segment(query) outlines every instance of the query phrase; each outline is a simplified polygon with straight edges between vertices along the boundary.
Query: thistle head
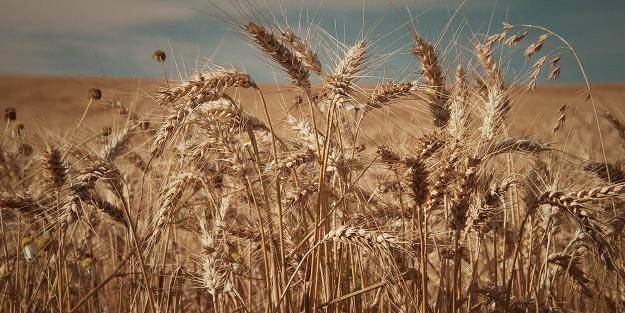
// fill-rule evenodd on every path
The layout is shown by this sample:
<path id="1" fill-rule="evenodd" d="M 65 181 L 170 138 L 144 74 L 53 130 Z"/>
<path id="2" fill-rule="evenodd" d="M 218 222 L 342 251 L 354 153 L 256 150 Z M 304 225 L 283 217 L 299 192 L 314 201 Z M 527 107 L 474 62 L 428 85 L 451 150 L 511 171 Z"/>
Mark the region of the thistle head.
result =
<path id="1" fill-rule="evenodd" d="M 12 107 L 10 107 L 5 109 L 5 120 L 7 120 L 7 122 L 15 121 L 16 119 L 16 109 Z"/>
<path id="2" fill-rule="evenodd" d="M 153 53 L 152 57 L 154 60 L 162 64 L 163 63 L 164 63 L 166 59 L 166 55 L 164 51 L 160 50 L 157 50 Z"/>
<path id="3" fill-rule="evenodd" d="M 103 127 L 101 131 L 101 136 L 103 137 L 107 137 L 111 135 L 112 133 L 112 128 L 110 127 Z"/>
<path id="4" fill-rule="evenodd" d="M 100 100 L 102 97 L 102 93 L 100 89 L 94 88 L 90 88 L 88 92 L 89 98 L 92 100 Z"/>

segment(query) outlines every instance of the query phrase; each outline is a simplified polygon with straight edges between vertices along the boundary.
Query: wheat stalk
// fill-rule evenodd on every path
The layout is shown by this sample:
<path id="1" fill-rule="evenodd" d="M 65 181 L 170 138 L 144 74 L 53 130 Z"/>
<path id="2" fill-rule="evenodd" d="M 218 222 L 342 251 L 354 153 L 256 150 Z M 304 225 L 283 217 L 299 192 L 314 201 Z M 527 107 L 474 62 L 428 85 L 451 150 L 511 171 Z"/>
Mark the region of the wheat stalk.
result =
<path id="1" fill-rule="evenodd" d="M 245 26 L 245 30 L 252 36 L 257 46 L 274 61 L 281 65 L 291 79 L 292 83 L 296 86 L 301 87 L 306 89 L 310 88 L 309 72 L 300 59 L 287 47 L 275 37 L 275 35 L 262 26 L 252 22 L 248 22 Z"/>
<path id="2" fill-rule="evenodd" d="M 421 61 L 423 76 L 428 86 L 430 87 L 429 94 L 428 106 L 433 118 L 434 125 L 438 127 L 444 127 L 448 123 L 450 114 L 447 102 L 449 94 L 446 88 L 444 75 L 436 53 L 433 46 L 428 42 L 424 40 L 418 35 L 415 34 L 415 47 L 412 52 Z"/>
<path id="3" fill-rule="evenodd" d="M 48 149 L 44 155 L 43 167 L 46 171 L 47 175 L 47 179 L 49 183 L 52 188 L 57 189 L 61 188 L 65 183 L 67 179 L 68 173 L 68 169 L 63 157 L 62 152 L 57 148 L 53 147 Z"/>
<path id="4" fill-rule="evenodd" d="M 284 31 L 281 35 L 281 39 L 287 43 L 294 49 L 295 55 L 302 63 L 306 67 L 310 70 L 320 75 L 322 74 L 322 68 L 321 63 L 316 53 L 311 50 L 309 42 L 306 41 L 297 36 L 291 29 Z"/>

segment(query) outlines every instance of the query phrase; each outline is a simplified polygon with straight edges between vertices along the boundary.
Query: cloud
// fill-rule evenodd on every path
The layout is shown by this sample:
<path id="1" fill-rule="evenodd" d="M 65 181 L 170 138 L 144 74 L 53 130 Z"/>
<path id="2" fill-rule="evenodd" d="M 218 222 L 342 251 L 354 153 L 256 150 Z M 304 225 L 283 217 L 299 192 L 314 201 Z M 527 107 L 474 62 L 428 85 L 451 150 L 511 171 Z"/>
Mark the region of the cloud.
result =
<path id="1" fill-rule="evenodd" d="M 0 13 L 0 73 L 79 74 L 148 75 L 157 76 L 159 70 L 151 71 L 153 65 L 150 58 L 151 52 L 158 48 L 167 47 L 170 38 L 156 34 L 143 34 L 136 28 L 165 23 L 182 23 L 197 14 L 191 7 L 172 2 L 148 0 L 4 0 L 3 9 Z"/>
<path id="2" fill-rule="evenodd" d="M 405 1 L 421 32 L 429 39 L 437 37 L 461 0 L 184 0 L 2 0 L 3 4 L 0 14 L 0 73 L 73 74 L 135 76 L 161 76 L 160 67 L 149 58 L 155 49 L 163 49 L 168 52 L 168 62 L 177 59 L 182 68 L 182 59 L 191 73 L 198 60 L 212 55 L 216 46 L 221 47 L 214 59 L 217 63 L 244 68 L 260 80 L 272 80 L 273 74 L 266 60 L 260 61 L 258 51 L 247 46 L 227 24 L 212 16 L 211 3 L 232 12 L 232 1 L 253 6 L 270 20 L 274 17 L 282 25 L 286 20 L 297 30 L 299 18 L 304 26 L 312 20 L 341 41 L 351 42 L 360 35 L 363 25 L 372 40 L 380 40 L 375 46 L 391 51 L 397 46 L 388 45 L 402 35 L 402 23 L 407 22 L 408 15 L 404 5 Z M 625 13 L 625 4 L 607 3 L 598 6 L 576 2 L 563 6 L 564 0 L 544 2 L 537 0 L 514 1 L 504 4 L 495 0 L 467 0 L 455 20 L 470 23 L 463 29 L 467 32 L 485 32 L 497 27 L 502 20 L 549 26 L 571 41 L 585 61 L 589 73 L 600 80 L 621 80 L 625 63 L 606 56 L 617 56 L 625 50 L 625 46 L 612 40 L 614 35 L 604 29 L 622 29 Z M 323 55 L 327 45 L 333 51 L 333 42 L 322 36 L 315 36 L 319 53 Z M 581 21 L 577 16 L 584 10 L 592 17 Z M 397 41 L 397 45 L 405 45 L 406 41 Z M 457 32 L 453 26 L 447 33 Z M 564 70 L 562 79 L 569 79 Z M 176 58 L 170 50 L 170 45 L 174 49 Z M 365 4 L 365 18 L 361 17 Z M 400 30 L 388 36 L 395 28 Z M 282 15 L 283 10 L 289 14 Z"/>
<path id="3" fill-rule="evenodd" d="M 191 16 L 196 13 L 189 7 L 171 2 L 143 0 L 134 0 L 130 1 L 124 0 L 4 0 L 2 5 L 3 9 L 0 13 L 0 29 L 24 32 L 40 31 L 55 32 L 80 32 L 84 33 L 108 31 L 149 23 L 181 20 Z"/>
<path id="4" fill-rule="evenodd" d="M 368 9 L 383 9 L 396 8 L 403 9 L 407 7 L 411 9 L 420 8 L 454 8 L 462 1 L 458 0 L 340 0 L 342 1 L 324 0 L 322 7 L 329 7 L 346 10 L 362 10 L 363 8 Z M 312 4 L 321 2 L 319 1 L 303 1 Z"/>
<path id="5" fill-rule="evenodd" d="M 361 13 L 363 9 L 367 12 L 373 10 L 391 10 L 396 9 L 402 11 L 407 7 L 411 10 L 438 9 L 456 9 L 464 0 L 191 0 L 191 2 L 181 2 L 185 5 L 191 4 L 196 8 L 207 7 L 208 1 L 220 8 L 229 11 L 234 8 L 237 10 L 242 8 L 246 9 L 253 8 L 262 10 L 267 9 L 273 12 L 277 17 L 281 11 L 296 12 L 300 10 L 305 11 L 304 14 L 312 14 L 317 13 L 328 14 L 340 12 L 354 12 Z M 487 3 L 493 3 L 497 0 L 467 0 L 465 6 L 469 4 L 472 5 Z"/>

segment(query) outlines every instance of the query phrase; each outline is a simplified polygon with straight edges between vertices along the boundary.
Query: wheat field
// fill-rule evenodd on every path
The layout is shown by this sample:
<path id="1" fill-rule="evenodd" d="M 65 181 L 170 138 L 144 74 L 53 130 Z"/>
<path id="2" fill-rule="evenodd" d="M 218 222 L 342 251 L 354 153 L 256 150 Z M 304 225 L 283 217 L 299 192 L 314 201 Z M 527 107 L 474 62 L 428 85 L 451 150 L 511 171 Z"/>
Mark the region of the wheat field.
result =
<path id="1" fill-rule="evenodd" d="M 592 312 L 620 312 L 625 309 L 623 247 L 625 173 L 622 165 L 625 131 L 618 108 L 625 86 L 611 85 L 553 85 L 562 70 L 584 72 L 573 47 L 551 30 L 531 25 L 504 24 L 492 34 L 476 34 L 465 55 L 443 62 L 443 48 L 408 29 L 406 48 L 417 65 L 402 75 L 380 74 L 381 58 L 373 52 L 375 42 L 364 35 L 359 40 L 326 46 L 313 40 L 313 35 L 249 15 L 225 20 L 286 79 L 279 84 L 259 83 L 242 69 L 211 64 L 195 69 L 193 75 L 172 75 L 165 51 L 154 52 L 155 66 L 163 66 L 163 79 L 62 78 L 11 76 L 0 77 L 4 113 L 0 154 L 0 312 Z M 505 55 L 515 49 L 526 62 L 525 71 L 514 75 L 506 72 Z M 543 50 L 545 41 L 557 44 L 558 50 Z M 560 68 L 562 58 L 574 66 Z"/>

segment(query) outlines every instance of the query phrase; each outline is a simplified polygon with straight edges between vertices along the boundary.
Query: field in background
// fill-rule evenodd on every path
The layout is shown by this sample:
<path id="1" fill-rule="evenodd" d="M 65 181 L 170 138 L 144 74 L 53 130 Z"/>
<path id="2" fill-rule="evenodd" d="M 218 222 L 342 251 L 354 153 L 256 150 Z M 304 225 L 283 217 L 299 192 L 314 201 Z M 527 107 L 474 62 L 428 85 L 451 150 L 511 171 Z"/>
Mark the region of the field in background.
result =
<path id="1" fill-rule="evenodd" d="M 116 109 L 110 106 L 111 101 L 118 102 L 131 111 L 136 111 L 151 119 L 160 117 L 154 115 L 156 104 L 150 95 L 165 84 L 162 80 L 138 78 L 25 76 L 0 76 L 0 109 L 15 107 L 18 112 L 18 118 L 26 127 L 29 134 L 37 133 L 35 137 L 40 137 L 45 129 L 45 138 L 56 139 L 71 130 L 78 122 L 88 102 L 88 89 L 99 88 L 103 93 L 103 99 L 94 103 L 87 114 L 84 126 L 85 132 L 96 134 L 106 127 L 113 127 L 124 120 Z M 570 148 L 578 155 L 598 159 L 602 157 L 600 144 L 592 105 L 583 101 L 583 86 L 579 85 L 538 86 L 534 92 L 519 90 L 511 113 L 511 130 L 514 135 L 527 135 L 550 141 L 544 134 L 549 134 L 558 117 L 558 108 L 567 103 L 567 125 L 571 131 Z M 423 103 L 411 103 L 405 101 L 392 104 L 389 109 L 367 119 L 363 124 L 365 131 L 375 142 L 369 141 L 372 146 L 376 143 L 389 145 L 389 140 L 395 145 L 400 145 L 412 134 L 431 128 L 430 117 Z M 599 84 L 592 87 L 598 112 L 607 109 L 620 118 L 625 117 L 625 84 Z M 280 121 L 284 120 L 285 112 L 293 107 L 294 92 L 285 92 L 290 86 L 280 87 L 264 85 L 272 115 Z M 605 146 L 613 148 L 605 150 L 609 160 L 618 160 L 623 152 L 619 149 L 612 149 L 620 146 L 619 137 L 604 119 L 599 119 Z M 252 90 L 242 90 L 244 98 L 252 97 L 246 109 L 262 117 L 259 99 Z"/>

